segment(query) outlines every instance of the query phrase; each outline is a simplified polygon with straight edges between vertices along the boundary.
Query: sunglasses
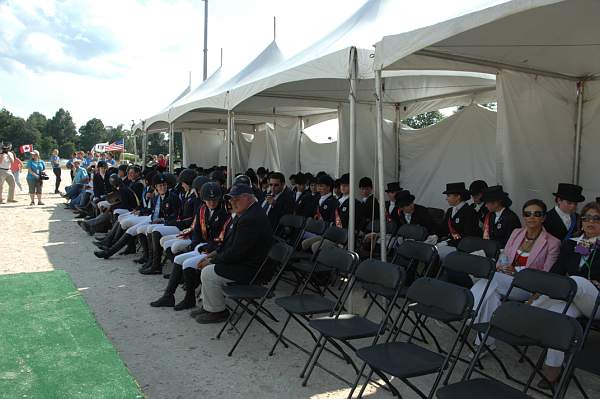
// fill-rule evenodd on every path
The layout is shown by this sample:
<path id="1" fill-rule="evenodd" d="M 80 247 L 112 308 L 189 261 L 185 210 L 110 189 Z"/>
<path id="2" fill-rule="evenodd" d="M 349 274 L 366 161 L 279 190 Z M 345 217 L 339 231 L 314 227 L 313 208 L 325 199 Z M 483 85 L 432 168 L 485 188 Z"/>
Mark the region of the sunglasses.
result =
<path id="1" fill-rule="evenodd" d="M 592 222 L 599 223 L 600 221 L 600 215 L 586 215 L 581 217 L 581 220 L 585 222 Z"/>
<path id="2" fill-rule="evenodd" d="M 545 212 L 541 211 L 523 211 L 523 217 L 527 218 L 530 217 L 535 217 L 540 218 L 545 216 Z"/>

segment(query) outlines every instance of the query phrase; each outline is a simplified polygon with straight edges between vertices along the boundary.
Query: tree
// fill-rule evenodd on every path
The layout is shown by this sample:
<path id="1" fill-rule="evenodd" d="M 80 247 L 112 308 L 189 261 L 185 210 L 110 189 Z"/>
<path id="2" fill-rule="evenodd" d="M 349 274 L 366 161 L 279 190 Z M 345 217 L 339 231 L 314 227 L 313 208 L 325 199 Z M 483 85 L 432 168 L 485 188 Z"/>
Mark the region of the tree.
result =
<path id="1" fill-rule="evenodd" d="M 62 158 L 71 158 L 74 151 L 75 152 L 76 151 L 76 147 L 74 143 L 72 142 L 67 142 L 60 145 L 59 146 L 59 152 Z"/>
<path id="2" fill-rule="evenodd" d="M 46 136 L 42 136 L 37 147 L 36 147 L 34 143 L 34 148 L 39 150 L 41 156 L 45 158 L 50 156 L 53 149 L 58 149 L 58 146 L 54 138 L 48 135 L 44 135 Z M 70 157 L 70 152 L 67 156 L 65 157 Z"/>
<path id="3" fill-rule="evenodd" d="M 91 150 L 97 143 L 102 143 L 109 140 L 107 138 L 107 133 L 103 123 L 100 119 L 93 118 L 84 125 L 79 128 L 79 140 L 80 148 L 87 151 Z"/>
<path id="4" fill-rule="evenodd" d="M 164 137 L 167 136 L 163 133 L 158 132 L 156 133 L 148 133 L 148 155 L 167 154 L 168 152 L 168 140 Z"/>
<path id="5" fill-rule="evenodd" d="M 406 125 L 414 129 L 421 129 L 439 122 L 444 118 L 443 114 L 436 110 L 436 111 L 427 112 L 422 114 L 417 115 L 413 117 L 402 120 L 401 122 Z"/>
<path id="6" fill-rule="evenodd" d="M 77 133 L 75 125 L 69 112 L 64 110 L 62 107 L 56 113 L 53 118 L 49 119 L 47 125 L 47 133 L 55 139 L 57 143 L 61 146 L 64 144 L 69 143 L 73 144 L 77 143 Z"/>
<path id="7" fill-rule="evenodd" d="M 27 122 L 30 127 L 37 129 L 44 136 L 47 131 L 47 127 L 48 121 L 46 117 L 42 114 L 36 111 L 37 112 L 33 112 L 27 119 Z"/>
<path id="8" fill-rule="evenodd" d="M 107 141 L 111 142 L 111 143 L 119 139 L 123 139 L 126 137 L 127 131 L 123 129 L 123 125 L 121 124 L 116 127 L 117 128 L 109 126 L 106 128 L 107 134 Z"/>

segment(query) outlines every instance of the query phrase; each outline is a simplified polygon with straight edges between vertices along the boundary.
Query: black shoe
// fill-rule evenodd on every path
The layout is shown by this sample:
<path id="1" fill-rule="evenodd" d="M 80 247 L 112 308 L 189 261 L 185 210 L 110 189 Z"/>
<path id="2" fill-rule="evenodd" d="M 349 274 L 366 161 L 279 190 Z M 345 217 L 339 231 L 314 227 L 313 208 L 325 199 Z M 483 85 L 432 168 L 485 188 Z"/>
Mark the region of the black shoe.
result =
<path id="1" fill-rule="evenodd" d="M 175 304 L 174 309 L 175 311 L 179 311 L 194 308 L 196 305 L 195 299 L 190 299 L 186 298 L 179 302 L 176 306 Z"/>
<path id="2" fill-rule="evenodd" d="M 87 216 L 84 218 L 87 222 L 87 220 L 91 220 L 95 218 L 95 216 Z"/>
<path id="3" fill-rule="evenodd" d="M 555 383 L 551 382 L 549 382 L 545 379 L 542 379 L 538 382 L 537 387 L 544 390 L 552 390 L 554 387 Z"/>
<path id="4" fill-rule="evenodd" d="M 109 254 L 106 251 L 102 250 L 100 251 L 94 251 L 94 255 L 99 258 L 107 259 L 109 258 Z"/>
<path id="5" fill-rule="evenodd" d="M 133 261 L 138 264 L 142 264 L 142 265 L 146 263 L 147 261 L 147 259 L 143 257 L 136 259 Z"/>
<path id="6" fill-rule="evenodd" d="M 163 274 L 163 278 L 168 279 L 170 279 L 170 274 Z"/>
<path id="7" fill-rule="evenodd" d="M 150 303 L 150 306 L 155 307 L 174 307 L 175 305 L 175 299 L 173 295 L 163 295 L 162 297 L 155 301 Z"/>
<path id="8" fill-rule="evenodd" d="M 80 212 L 78 214 L 74 216 L 74 218 L 81 219 L 83 219 L 88 216 L 87 214 Z"/>
<path id="9" fill-rule="evenodd" d="M 137 253 L 135 249 L 132 250 L 131 248 L 126 248 L 125 251 L 122 252 L 118 255 L 126 255 L 133 254 Z"/>
<path id="10" fill-rule="evenodd" d="M 228 319 L 230 314 L 228 309 L 220 312 L 209 312 L 207 311 L 197 316 L 195 319 L 198 323 L 203 324 L 207 324 L 220 323 L 224 322 Z"/>
<path id="11" fill-rule="evenodd" d="M 208 312 L 202 307 L 201 307 L 198 309 L 194 310 L 190 312 L 190 317 L 195 318 L 200 315 Z"/>
<path id="12" fill-rule="evenodd" d="M 105 250 L 109 247 L 104 243 L 96 241 L 93 242 L 93 244 L 102 250 Z"/>
<path id="13" fill-rule="evenodd" d="M 148 275 L 155 275 L 162 274 L 162 270 L 160 268 L 148 267 L 150 268 L 145 268 L 141 270 L 140 271 L 141 274 Z"/>

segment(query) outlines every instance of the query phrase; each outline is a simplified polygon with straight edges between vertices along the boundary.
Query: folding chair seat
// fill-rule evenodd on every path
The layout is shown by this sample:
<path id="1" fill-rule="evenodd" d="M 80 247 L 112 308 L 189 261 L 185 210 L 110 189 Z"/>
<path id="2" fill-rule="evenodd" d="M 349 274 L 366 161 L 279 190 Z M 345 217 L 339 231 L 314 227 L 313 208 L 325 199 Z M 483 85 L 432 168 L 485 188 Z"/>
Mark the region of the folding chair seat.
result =
<path id="1" fill-rule="evenodd" d="M 405 240 L 423 241 L 427 239 L 428 235 L 428 231 L 425 227 L 418 225 L 404 224 L 399 228 L 397 232 L 397 236 L 402 238 Z"/>
<path id="2" fill-rule="evenodd" d="M 338 342 L 354 351 L 357 351 L 350 341 L 371 337 L 375 339 L 385 332 L 395 303 L 398 298 L 398 294 L 405 277 L 405 271 L 400 266 L 372 259 L 361 262 L 358 266 L 355 275 L 348 287 L 346 292 L 349 294 L 356 282 L 379 285 L 396 290 L 396 294 L 390 299 L 384 309 L 384 314 L 378 323 L 354 314 L 342 314 L 342 306 L 334 316 L 310 320 L 308 324 L 320 334 L 319 338 L 301 374 L 304 379 L 302 385 L 306 384 L 320 356 L 328 343 L 340 348 Z M 357 371 L 356 367 L 349 357 L 345 357 Z"/>
<path id="3" fill-rule="evenodd" d="M 527 393 L 536 374 L 544 359 L 547 349 L 553 349 L 565 352 L 566 370 L 570 370 L 575 354 L 581 347 L 583 336 L 583 330 L 580 324 L 574 319 L 566 315 L 516 302 L 505 302 L 495 311 L 489 324 L 485 339 L 493 329 L 503 331 L 510 336 L 522 336 L 534 342 L 533 346 L 542 349 L 537 361 L 522 391 L 518 391 L 494 378 L 486 379 L 479 378 L 471 380 L 470 378 L 475 369 L 475 365 L 482 352 L 481 346 L 472 360 L 461 381 L 439 389 L 436 394 L 439 399 L 503 398 L 526 399 L 531 398 Z M 562 391 L 568 378 L 567 373 L 564 373 L 553 396 L 558 399 L 563 397 Z"/>
<path id="4" fill-rule="evenodd" d="M 364 361 L 362 370 L 369 366 L 371 371 L 366 380 L 368 384 L 373 372 L 383 379 L 394 395 L 399 393 L 384 374 L 396 377 L 416 392 L 422 397 L 427 396 L 407 379 L 432 374 L 438 374 L 430 391 L 434 392 L 450 362 L 454 362 L 456 358 L 454 354 L 463 332 L 472 313 L 473 305 L 473 296 L 470 290 L 440 280 L 424 277 L 415 281 L 408 289 L 402 312 L 404 316 L 395 322 L 400 326 L 408 319 L 408 313 L 413 313 L 416 319 L 429 318 L 438 320 L 437 316 L 462 321 L 448 350 L 444 354 L 421 346 L 413 342 L 416 324 L 412 329 L 407 342 L 396 341 L 400 331 L 389 335 L 386 342 L 359 349 L 356 355 Z M 361 378 L 362 371 L 356 379 L 355 384 L 348 398 L 352 396 Z M 366 384 L 362 388 L 358 397 L 362 397 Z"/>
<path id="5" fill-rule="evenodd" d="M 280 242 L 274 244 L 271 248 L 267 256 L 248 285 L 238 285 L 226 286 L 223 290 L 225 297 L 236 302 L 236 306 L 223 326 L 217 335 L 218 340 L 229 324 L 234 329 L 244 313 L 248 313 L 251 317 L 239 335 L 227 356 L 231 356 L 245 334 L 254 320 L 258 321 L 262 325 L 276 337 L 277 333 L 259 316 L 261 312 L 274 321 L 277 321 L 273 315 L 263 307 L 264 302 L 268 299 L 273 292 L 288 264 L 289 259 L 293 252 L 293 248 L 286 244 Z M 263 270 L 268 266 L 275 267 L 276 271 L 267 286 L 262 285 L 260 279 L 264 277 Z M 241 314 L 237 315 L 239 309 Z"/>
<path id="6" fill-rule="evenodd" d="M 303 216 L 288 214 L 281 217 L 275 230 L 273 236 L 275 241 L 285 243 L 296 249 L 304 233 L 304 227 L 306 223 L 306 219 Z"/>

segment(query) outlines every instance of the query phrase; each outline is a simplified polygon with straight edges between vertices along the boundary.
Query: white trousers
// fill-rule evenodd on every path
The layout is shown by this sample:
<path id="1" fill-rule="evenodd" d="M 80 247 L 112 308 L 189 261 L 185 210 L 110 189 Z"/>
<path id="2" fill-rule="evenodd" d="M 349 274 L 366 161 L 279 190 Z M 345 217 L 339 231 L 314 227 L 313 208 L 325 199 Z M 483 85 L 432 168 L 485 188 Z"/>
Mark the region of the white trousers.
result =
<path id="1" fill-rule="evenodd" d="M 123 217 L 119 216 L 118 220 L 122 228 L 126 230 L 131 227 L 136 225 L 140 223 L 149 223 L 150 221 L 150 216 L 140 216 L 131 214 L 129 215 L 123 215 Z"/>
<path id="2" fill-rule="evenodd" d="M 189 239 L 185 239 L 173 238 L 177 236 L 166 236 L 161 238 L 161 245 L 165 250 L 170 248 L 171 252 L 176 255 L 186 251 L 187 247 L 193 242 Z M 168 239 L 163 241 L 164 238 L 168 238 Z"/>
<path id="3" fill-rule="evenodd" d="M 177 227 L 173 226 L 167 226 L 163 224 L 154 224 L 151 229 L 150 227 L 147 233 L 155 232 L 159 232 L 162 236 L 175 235 L 180 233 L 181 231 Z"/>
<path id="4" fill-rule="evenodd" d="M 481 300 L 481 307 L 475 319 L 475 323 L 486 323 L 490 321 L 493 313 L 500 305 L 502 301 L 502 297 L 506 294 L 513 280 L 512 276 L 499 272 L 495 272 L 485 297 L 482 297 L 488 280 L 486 279 L 481 279 L 475 283 L 471 289 L 474 297 L 474 307 L 476 308 Z M 509 299 L 517 301 L 526 301 L 532 294 L 517 288 L 513 288 Z M 496 341 L 490 336 L 486 342 L 489 346 Z M 478 346 L 481 343 L 478 335 L 475 342 Z"/>
<path id="5" fill-rule="evenodd" d="M 210 264 L 201 270 L 201 284 L 202 282 L 201 293 L 203 308 L 209 312 L 220 312 L 226 309 L 225 297 L 223 293 L 223 287 L 233 281 L 220 276 L 214 271 L 215 264 Z"/>
<path id="6" fill-rule="evenodd" d="M 128 215 L 132 214 L 132 211 L 128 211 L 127 209 L 122 208 L 118 208 L 113 211 L 113 212 L 115 215 L 119 215 L 119 217 L 122 215 Z M 106 209 L 110 208 L 110 203 L 107 202 L 109 201 L 102 201 L 98 203 L 99 207 L 101 202 L 105 202 L 109 205 L 104 209 Z"/>
<path id="7" fill-rule="evenodd" d="M 182 269 L 191 268 L 196 268 L 198 262 L 206 257 L 206 255 L 200 252 L 201 248 L 207 245 L 206 243 L 202 243 L 197 245 L 193 251 L 187 252 L 177 255 L 174 259 L 174 263 L 182 265 Z"/>
<path id="8" fill-rule="evenodd" d="M 4 182 L 8 183 L 8 200 L 14 200 L 15 194 L 15 179 L 10 169 L 8 170 L 0 169 L 0 201 L 2 200 L 3 194 Z"/>
<path id="9" fill-rule="evenodd" d="M 572 317 L 577 318 L 583 316 L 590 317 L 597 297 L 599 293 L 598 289 L 587 279 L 579 276 L 570 277 L 577 283 L 577 292 L 572 303 L 567 310 L 566 314 Z M 562 313 L 566 305 L 565 301 L 555 300 L 546 296 L 542 296 L 532 303 L 532 305 L 558 313 Z M 545 363 L 549 366 L 554 367 L 561 367 L 564 360 L 564 356 L 563 352 L 550 349 L 547 354 Z M 600 319 L 600 312 L 596 312 L 595 319 Z"/>
<path id="10" fill-rule="evenodd" d="M 145 221 L 142 221 L 130 227 L 126 230 L 126 233 L 132 236 L 135 236 L 139 234 L 145 234 L 145 230 L 149 225 L 150 221 L 149 219 Z"/>

